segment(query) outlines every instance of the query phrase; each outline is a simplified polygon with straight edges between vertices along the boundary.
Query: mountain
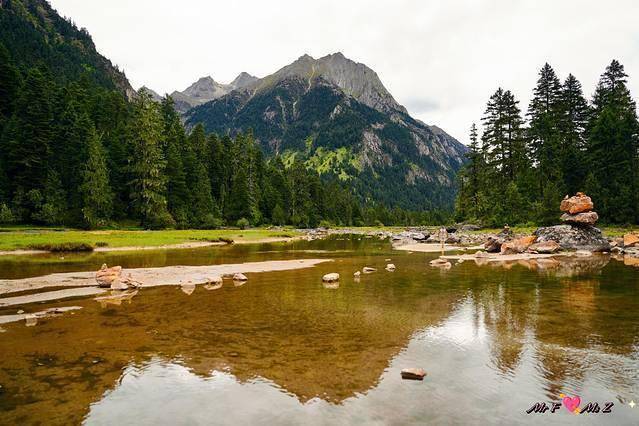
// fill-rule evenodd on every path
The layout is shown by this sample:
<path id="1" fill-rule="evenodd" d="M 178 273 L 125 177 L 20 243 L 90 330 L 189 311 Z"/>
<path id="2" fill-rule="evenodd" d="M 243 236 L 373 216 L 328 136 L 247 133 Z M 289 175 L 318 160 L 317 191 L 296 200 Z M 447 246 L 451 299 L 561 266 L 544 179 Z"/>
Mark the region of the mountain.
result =
<path id="1" fill-rule="evenodd" d="M 125 75 L 105 57 L 98 53 L 90 35 L 84 28 L 79 29 L 70 21 L 62 17 L 44 0 L 0 0 L 0 42 L 7 50 L 18 66 L 24 70 L 44 64 L 48 66 L 57 82 L 64 83 L 75 80 L 82 74 L 100 86 L 110 89 L 117 89 L 131 99 L 136 93 L 129 83 Z"/>
<path id="2" fill-rule="evenodd" d="M 142 92 L 143 90 L 149 93 L 154 101 L 159 102 L 161 101 L 163 97 L 157 93 L 157 92 L 151 89 L 146 86 L 142 86 L 138 91 L 138 93 Z"/>
<path id="3" fill-rule="evenodd" d="M 174 91 L 171 96 L 175 102 L 175 107 L 179 112 L 184 113 L 193 107 L 200 105 L 223 96 L 236 89 L 242 88 L 257 81 L 259 79 L 245 72 L 241 72 L 230 84 L 221 84 L 217 82 L 210 76 L 202 77 L 182 92 Z"/>
<path id="4" fill-rule="evenodd" d="M 222 134 L 234 134 L 251 129 L 267 154 L 281 154 L 286 162 L 301 160 L 324 175 L 334 176 L 349 183 L 363 200 L 374 200 L 411 209 L 442 207 L 450 207 L 454 199 L 454 180 L 457 171 L 465 161 L 466 147 L 441 129 L 412 118 L 404 107 L 397 102 L 384 86 L 375 72 L 366 65 L 352 61 L 339 52 L 317 59 L 305 55 L 274 73 L 189 110 L 185 117 L 189 128 L 201 122 L 207 131 Z"/>

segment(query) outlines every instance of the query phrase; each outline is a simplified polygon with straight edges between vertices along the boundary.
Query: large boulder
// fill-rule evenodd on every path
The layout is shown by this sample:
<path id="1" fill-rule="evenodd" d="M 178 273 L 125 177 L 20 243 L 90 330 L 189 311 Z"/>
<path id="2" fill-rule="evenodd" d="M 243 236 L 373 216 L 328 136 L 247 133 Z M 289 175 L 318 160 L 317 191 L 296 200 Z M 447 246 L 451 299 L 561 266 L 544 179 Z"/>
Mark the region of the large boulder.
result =
<path id="1" fill-rule="evenodd" d="M 564 213 L 560 218 L 563 222 L 580 224 L 589 225 L 594 225 L 598 219 L 598 214 L 593 211 L 589 211 L 591 212 L 586 212 L 574 214 Z"/>
<path id="2" fill-rule="evenodd" d="M 554 241 L 560 245 L 562 249 L 577 250 L 586 250 L 598 252 L 610 250 L 610 244 L 607 239 L 603 237 L 601 230 L 595 227 L 589 226 L 565 225 L 555 225 L 557 226 L 544 227 L 538 228 L 534 233 L 537 237 L 537 242 L 541 242 Z"/>
<path id="3" fill-rule="evenodd" d="M 579 191 L 575 196 L 569 197 L 564 198 L 561 203 L 560 208 L 561 211 L 574 215 L 574 214 L 591 211 L 595 207 L 590 197 Z"/>
<path id="4" fill-rule="evenodd" d="M 535 242 L 536 238 L 535 236 L 527 236 L 506 242 L 501 245 L 500 254 L 516 254 L 525 252 L 528 248 L 530 246 Z"/>

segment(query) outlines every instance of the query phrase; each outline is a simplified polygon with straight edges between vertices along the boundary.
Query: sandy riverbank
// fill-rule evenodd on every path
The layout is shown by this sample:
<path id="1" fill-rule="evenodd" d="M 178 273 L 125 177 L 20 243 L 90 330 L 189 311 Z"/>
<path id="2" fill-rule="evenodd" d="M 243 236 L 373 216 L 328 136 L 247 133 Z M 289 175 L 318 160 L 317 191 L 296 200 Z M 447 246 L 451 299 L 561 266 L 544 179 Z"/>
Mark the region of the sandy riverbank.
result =
<path id="1" fill-rule="evenodd" d="M 211 277 L 237 273 L 249 274 L 254 273 L 290 270 L 312 267 L 320 263 L 332 261 L 332 259 L 302 259 L 294 260 L 272 261 L 200 266 L 172 266 L 156 268 L 140 268 L 124 269 L 123 274 L 142 284 L 141 288 L 165 285 L 202 284 L 209 282 Z M 0 281 L 0 296 L 16 292 L 51 288 L 70 287 L 73 291 L 57 290 L 48 296 L 41 293 L 23 296 L 0 298 L 0 307 L 49 300 L 56 300 L 61 298 L 103 293 L 105 291 L 97 287 L 94 271 L 84 272 L 58 273 L 37 277 L 11 280 L 5 279 Z M 77 288 L 86 289 L 81 291 Z"/>
<path id="2" fill-rule="evenodd" d="M 214 246 L 220 246 L 227 245 L 230 243 L 220 242 L 196 241 L 192 242 L 188 242 L 172 244 L 148 246 L 134 246 L 112 247 L 98 247 L 91 251 L 95 253 L 106 252 L 117 252 L 132 251 L 155 250 L 182 249 L 193 249 Z M 255 240 L 242 240 L 234 241 L 233 244 L 259 244 L 283 242 L 289 242 L 300 238 L 298 237 L 268 237 Z M 51 252 L 44 250 L 35 250 L 20 249 L 16 250 L 8 250 L 0 251 L 0 256 L 17 255 L 29 255 L 46 254 Z"/>

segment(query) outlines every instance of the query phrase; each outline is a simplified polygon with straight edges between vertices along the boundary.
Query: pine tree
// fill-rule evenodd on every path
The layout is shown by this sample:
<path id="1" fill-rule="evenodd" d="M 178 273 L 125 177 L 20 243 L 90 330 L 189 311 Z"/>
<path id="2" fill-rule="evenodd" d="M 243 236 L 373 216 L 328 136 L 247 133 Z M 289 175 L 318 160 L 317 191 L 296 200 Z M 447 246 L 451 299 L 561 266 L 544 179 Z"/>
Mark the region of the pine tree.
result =
<path id="1" fill-rule="evenodd" d="M 91 229 L 106 225 L 111 216 L 112 210 L 113 196 L 109 181 L 109 176 L 106 161 L 106 155 L 100 139 L 93 127 L 91 127 L 86 141 L 87 157 L 87 161 L 82 174 L 82 183 L 79 187 L 83 204 L 82 211 L 85 226 Z"/>
<path id="2" fill-rule="evenodd" d="M 13 62 L 7 50 L 4 45 L 0 42 L 0 134 L 2 134 L 3 125 L 11 116 L 13 111 L 14 103 L 18 96 L 20 90 L 21 80 L 20 75 Z"/>
<path id="3" fill-rule="evenodd" d="M 164 126 L 164 154 L 166 161 L 166 167 L 165 172 L 167 179 L 167 204 L 169 212 L 176 221 L 176 225 L 180 228 L 186 228 L 189 224 L 189 192 L 186 181 L 186 172 L 184 166 L 184 158 L 188 149 L 186 142 L 186 137 L 185 132 L 178 115 L 174 108 L 174 103 L 172 97 L 167 97 L 163 99 L 161 106 Z"/>
<path id="4" fill-rule="evenodd" d="M 11 179 L 14 190 L 20 187 L 26 193 L 33 189 L 43 189 L 47 176 L 47 163 L 49 159 L 52 123 L 53 118 L 52 101 L 53 83 L 39 69 L 31 69 L 28 73 L 21 93 L 16 102 L 14 112 L 5 129 L 3 143 L 6 153 L 6 170 Z"/>
<path id="5" fill-rule="evenodd" d="M 580 190 L 585 178 L 585 166 L 586 162 L 584 157 L 586 145 L 586 130 L 590 114 L 590 109 L 584 96 L 580 82 L 570 73 L 563 84 L 561 95 L 561 115 L 558 126 L 561 140 L 560 163 L 563 176 L 565 189 L 568 194 L 573 194 Z"/>
<path id="6" fill-rule="evenodd" d="M 527 131 L 528 141 L 530 148 L 530 153 L 533 159 L 537 177 L 538 194 L 542 197 L 546 182 L 550 181 L 556 184 L 563 181 L 561 175 L 559 124 L 561 113 L 561 83 L 550 65 L 546 63 L 539 72 L 539 76 L 527 114 L 529 118 L 529 127 Z"/>
<path id="7" fill-rule="evenodd" d="M 167 209 L 166 192 L 166 178 L 164 173 L 166 164 L 162 156 L 161 148 L 162 120 L 158 106 L 147 93 L 142 93 L 135 102 L 131 127 L 133 158 L 133 162 L 131 166 L 131 196 L 135 210 L 140 217 L 142 225 L 150 229 L 172 226 L 174 222 Z"/>
<path id="8" fill-rule="evenodd" d="M 638 192 L 639 143 L 638 141 L 639 125 L 636 112 L 636 105 L 626 85 L 627 79 L 623 66 L 617 61 L 613 60 L 602 76 L 596 89 L 593 101 L 594 113 L 589 126 L 588 149 L 589 164 L 601 191 L 598 202 L 601 215 L 609 221 L 619 223 L 633 223 L 639 219 Z"/>

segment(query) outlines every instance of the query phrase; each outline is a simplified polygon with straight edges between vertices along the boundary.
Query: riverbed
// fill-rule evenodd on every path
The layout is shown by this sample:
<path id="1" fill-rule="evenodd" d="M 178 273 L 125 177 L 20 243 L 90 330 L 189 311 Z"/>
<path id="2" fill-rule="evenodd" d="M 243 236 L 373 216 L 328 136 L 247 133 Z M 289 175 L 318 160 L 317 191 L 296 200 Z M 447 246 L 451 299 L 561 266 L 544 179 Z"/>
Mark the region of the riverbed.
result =
<path id="1" fill-rule="evenodd" d="M 454 263 L 450 270 L 430 267 L 429 262 L 440 254 L 392 250 L 390 242 L 363 236 L 338 235 L 324 240 L 182 249 L 76 254 L 43 254 L 0 258 L 0 280 L 39 279 L 47 274 L 95 272 L 102 264 L 122 265 L 125 269 L 220 265 L 308 260 L 309 266 L 265 272 L 247 272 L 246 284 L 226 280 L 220 288 L 202 285 L 163 285 L 127 292 L 125 297 L 100 294 L 0 307 L 0 316 L 24 315 L 60 308 L 51 315 L 0 324 L 0 424 L 479 424 L 638 424 L 639 407 L 631 408 L 630 401 L 639 402 L 639 269 L 605 255 L 552 261 L 473 262 Z M 525 413 L 536 402 L 561 402 L 561 395 L 580 396 L 583 408 L 588 402 L 613 403 L 610 413 L 572 414 L 562 406 L 556 413 Z M 423 381 L 401 380 L 401 369 L 419 367 L 428 373 Z M 321 277 L 333 271 L 342 275 L 338 285 L 323 285 Z M 378 269 L 357 279 L 352 274 L 366 266 Z M 0 297 L 31 295 L 31 290 Z M 384 269 L 389 262 L 397 266 L 393 272 Z"/>

